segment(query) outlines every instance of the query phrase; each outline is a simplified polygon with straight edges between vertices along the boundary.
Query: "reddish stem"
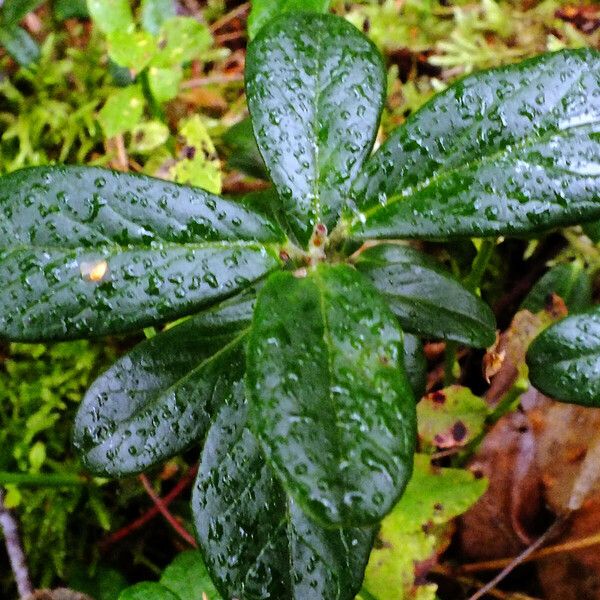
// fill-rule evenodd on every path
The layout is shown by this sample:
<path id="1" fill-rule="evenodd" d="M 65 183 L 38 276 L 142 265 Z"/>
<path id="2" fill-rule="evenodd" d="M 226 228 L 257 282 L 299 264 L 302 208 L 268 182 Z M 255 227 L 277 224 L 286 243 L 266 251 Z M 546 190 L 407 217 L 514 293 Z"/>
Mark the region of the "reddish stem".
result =
<path id="1" fill-rule="evenodd" d="M 160 508 L 155 504 L 139 518 L 108 536 L 100 542 L 100 547 L 103 552 L 110 546 L 120 541 L 142 527 L 147 523 L 160 514 Z M 170 492 L 165 495 L 161 500 L 163 506 L 166 507 L 178 497 L 188 486 L 193 480 L 197 473 L 198 467 L 197 465 L 190 468 Z"/>

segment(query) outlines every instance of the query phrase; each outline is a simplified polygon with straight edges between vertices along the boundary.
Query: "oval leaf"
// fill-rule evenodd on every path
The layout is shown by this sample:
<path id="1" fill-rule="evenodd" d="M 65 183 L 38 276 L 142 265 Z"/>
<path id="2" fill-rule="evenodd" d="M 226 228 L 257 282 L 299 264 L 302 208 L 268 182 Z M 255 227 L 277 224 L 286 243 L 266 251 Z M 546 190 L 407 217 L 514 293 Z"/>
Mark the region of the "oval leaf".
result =
<path id="1" fill-rule="evenodd" d="M 521 234 L 598 218 L 600 212 L 600 54 L 590 48 L 547 54 L 521 63 L 483 72 L 467 77 L 433 99 L 398 128 L 367 164 L 355 191 L 357 211 L 349 227 L 357 238 L 409 237 L 443 239 Z"/>
<path id="2" fill-rule="evenodd" d="M 425 393 L 427 373 L 427 364 L 422 342 L 419 338 L 410 334 L 404 334 L 404 361 L 405 369 L 415 398 L 418 399 Z"/>
<path id="3" fill-rule="evenodd" d="M 243 376 L 245 366 L 241 346 L 246 331 L 239 328 L 247 323 L 248 313 L 243 312 L 249 306 L 246 298 L 196 316 L 140 344 L 119 360 L 92 384 L 80 407 L 75 421 L 74 442 L 87 468 L 94 472 L 118 476 L 139 472 L 180 452 L 204 436 L 215 412 L 232 394 L 232 381 Z"/>
<path id="4" fill-rule="evenodd" d="M 558 400 L 588 406 L 600 406 L 600 309 L 596 308 L 591 311 L 566 318 L 542 332 L 529 347 L 527 358 L 530 379 L 533 385 L 547 395 Z"/>
<path id="5" fill-rule="evenodd" d="M 380 54 L 369 40 L 345 20 L 331 15 L 295 13 L 276 19 L 264 27 L 249 47 L 246 63 L 246 91 L 256 139 L 268 171 L 285 204 L 289 226 L 301 244 L 306 245 L 317 222 L 329 227 L 335 224 L 352 182 L 372 147 L 377 129 L 385 91 L 385 72 Z"/>
<path id="6" fill-rule="evenodd" d="M 212 577 L 224 598 L 307 600 L 352 600 L 360 587 L 374 532 L 368 529 L 324 529 L 310 520 L 286 494 L 266 464 L 257 442 L 246 426 L 247 412 L 243 386 L 240 381 L 235 401 L 224 406 L 208 434 L 202 455 L 192 503 L 199 542 Z"/>
<path id="7" fill-rule="evenodd" d="M 356 266 L 386 298 L 392 310 L 398 318 L 403 329 L 422 336 L 447 339 L 477 347 L 488 347 L 494 343 L 496 327 L 494 315 L 488 305 L 458 282 L 435 261 L 428 256 L 412 248 L 395 244 L 380 244 L 360 254 Z"/>
<path id="8" fill-rule="evenodd" d="M 521 309 L 525 309 L 535 313 L 543 310 L 547 307 L 549 296 L 554 293 L 564 300 L 570 312 L 579 312 L 588 309 L 592 303 L 592 283 L 589 275 L 580 261 L 555 265 L 538 280 L 521 304 Z"/>
<path id="9" fill-rule="evenodd" d="M 251 398 L 250 423 L 274 469 L 292 496 L 313 518 L 324 524 L 359 526 L 376 522 L 391 509 L 410 477 L 415 439 L 415 403 L 403 366 L 402 331 L 381 297 L 361 275 L 347 265 L 320 265 L 301 280 L 288 272 L 271 275 L 258 297 L 249 344 L 247 377 Z"/>
<path id="10" fill-rule="evenodd" d="M 218 593 L 208 573 L 204 562 L 197 549 L 179 553 L 170 565 L 165 568 L 160 580 L 160 584 L 175 594 L 182 600 L 222 600 Z"/>
<path id="11" fill-rule="evenodd" d="M 118 600 L 182 600 L 181 598 L 173 593 L 163 586 L 158 583 L 148 582 L 141 582 L 122 591 Z"/>
<path id="12" fill-rule="evenodd" d="M 83 167 L 43 167 L 16 171 L 0 180 L 0 280 L 8 283 L 0 289 L 0 336 L 16 340 L 65 339 L 128 331 L 180 317 L 234 293 L 279 265 L 277 250 L 278 229 L 263 217 L 234 202 L 221 199 L 206 192 L 147 177 Z"/>

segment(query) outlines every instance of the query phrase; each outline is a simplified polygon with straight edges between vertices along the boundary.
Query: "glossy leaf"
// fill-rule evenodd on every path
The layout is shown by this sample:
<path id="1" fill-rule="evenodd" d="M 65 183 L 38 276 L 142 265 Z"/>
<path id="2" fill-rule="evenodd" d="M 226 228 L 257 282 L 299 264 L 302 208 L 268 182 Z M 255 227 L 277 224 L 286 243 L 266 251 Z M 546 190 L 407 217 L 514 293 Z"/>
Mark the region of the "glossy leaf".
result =
<path id="1" fill-rule="evenodd" d="M 591 280 L 580 261 L 576 262 L 556 265 L 546 272 L 535 284 L 521 304 L 521 308 L 535 313 L 545 309 L 548 303 L 549 294 L 556 294 L 564 300 L 570 312 L 579 312 L 585 310 L 591 306 L 592 300 Z"/>
<path id="2" fill-rule="evenodd" d="M 232 394 L 232 382 L 244 374 L 244 361 L 241 349 L 245 329 L 240 333 L 240 327 L 248 323 L 243 303 L 229 303 L 219 309 L 200 314 L 140 344 L 119 360 L 92 384 L 81 405 L 75 421 L 74 442 L 87 468 L 94 472 L 118 476 L 139 472 L 178 453 L 204 437 L 215 412 Z"/>
<path id="3" fill-rule="evenodd" d="M 531 344 L 527 353 L 527 361 L 530 379 L 533 385 L 547 395 L 558 400 L 588 406 L 600 406 L 600 310 L 595 308 L 585 313 L 570 316 L 544 330 Z"/>
<path id="4" fill-rule="evenodd" d="M 276 273 L 270 277 L 259 294 L 249 343 L 247 376 L 251 399 L 250 423 L 264 450 L 268 460 L 288 491 L 307 513 L 323 524 L 359 526 L 374 523 L 387 513 L 402 492 L 411 472 L 415 438 L 415 415 L 414 400 L 403 366 L 402 333 L 394 317 L 376 291 L 362 276 L 349 266 L 323 264 L 311 271 L 307 277 L 299 279 L 290 273 Z"/>
<path id="5" fill-rule="evenodd" d="M 246 118 L 229 128 L 222 137 L 223 141 L 231 148 L 231 152 L 228 162 L 228 166 L 233 169 L 238 169 L 253 177 L 261 179 L 268 179 L 266 168 L 255 139 L 251 120 Z"/>
<path id="6" fill-rule="evenodd" d="M 312 12 L 314 13 L 325 12 L 329 9 L 330 0 L 253 0 L 250 13 L 248 17 L 248 33 L 249 39 L 253 39 L 263 26 L 272 19 L 282 14 L 293 12 Z"/>
<path id="7" fill-rule="evenodd" d="M 415 398 L 419 399 L 425 392 L 427 372 L 427 364 L 422 342 L 416 336 L 409 334 L 404 334 L 404 360 L 405 370 L 411 386 Z"/>
<path id="8" fill-rule="evenodd" d="M 409 237 L 439 239 L 522 234 L 599 218 L 600 211 L 600 54 L 591 48 L 547 54 L 521 63 L 479 73 L 466 78 L 435 97 L 397 129 L 367 164 L 354 191 L 357 212 L 349 223 L 350 233 L 358 238 Z"/>
<path id="9" fill-rule="evenodd" d="M 243 386 L 240 381 L 234 402 L 224 405 L 206 439 L 192 502 L 199 542 L 212 577 L 224 598 L 306 600 L 352 600 L 360 585 L 371 546 L 374 531 L 366 529 L 324 529 L 312 522 L 285 493 L 280 484 L 266 464 L 258 444 L 246 426 L 247 412 Z"/>
<path id="10" fill-rule="evenodd" d="M 297 13 L 278 18 L 264 27 L 248 49 L 246 65 L 246 91 L 256 139 L 270 175 L 285 205 L 289 227 L 302 245 L 306 245 L 317 222 L 331 228 L 336 222 L 353 180 L 372 147 L 376 133 L 385 90 L 385 74 L 380 54 L 368 39 L 346 21 L 336 16 Z"/>
<path id="11" fill-rule="evenodd" d="M 373 247 L 360 254 L 356 266 L 386 298 L 392 310 L 397 316 L 403 329 L 422 336 L 447 339 L 477 347 L 487 347 L 493 344 L 495 337 L 495 318 L 487 304 L 464 287 L 430 257 L 410 247 L 396 244 L 382 244 Z"/>
<path id="12" fill-rule="evenodd" d="M 0 336 L 15 340 L 62 339 L 127 331 L 177 318 L 231 295 L 279 265 L 275 240 L 281 235 L 266 219 L 233 202 L 221 199 L 199 189 L 189 188 L 151 178 L 93 168 L 65 167 L 41 167 L 18 171 L 0 179 L 0 281 L 8 282 L 0 289 Z"/>

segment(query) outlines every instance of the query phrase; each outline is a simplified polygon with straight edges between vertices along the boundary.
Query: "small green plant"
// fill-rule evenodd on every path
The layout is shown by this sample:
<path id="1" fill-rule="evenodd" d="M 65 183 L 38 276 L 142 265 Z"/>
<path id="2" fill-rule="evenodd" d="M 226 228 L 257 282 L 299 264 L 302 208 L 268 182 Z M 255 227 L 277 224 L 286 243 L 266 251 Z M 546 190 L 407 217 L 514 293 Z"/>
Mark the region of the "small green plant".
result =
<path id="1" fill-rule="evenodd" d="M 19 341 L 69 339 L 127 332 L 186 318 L 138 345 L 93 383 L 83 402 L 75 422 L 74 442 L 91 472 L 113 476 L 137 473 L 197 443 L 203 449 L 192 502 L 198 539 L 207 567 L 220 593 L 227 598 L 352 599 L 360 588 L 377 525 L 399 500 L 412 473 L 416 434 L 415 396 L 409 378 L 417 351 L 405 352 L 403 331 L 484 347 L 495 341 L 494 315 L 476 294 L 477 268 L 465 288 L 430 258 L 399 239 L 445 240 L 520 235 L 599 218 L 600 54 L 591 50 L 564 51 L 468 77 L 428 102 L 371 155 L 384 100 L 385 72 L 379 52 L 357 29 L 339 17 L 306 13 L 284 15 L 263 27 L 247 50 L 246 90 L 255 138 L 275 190 L 235 202 L 198 189 L 141 176 L 85 167 L 41 167 L 18 171 L 0 179 L 0 336 Z M 488 253 L 494 242 L 483 242 L 482 253 Z"/>

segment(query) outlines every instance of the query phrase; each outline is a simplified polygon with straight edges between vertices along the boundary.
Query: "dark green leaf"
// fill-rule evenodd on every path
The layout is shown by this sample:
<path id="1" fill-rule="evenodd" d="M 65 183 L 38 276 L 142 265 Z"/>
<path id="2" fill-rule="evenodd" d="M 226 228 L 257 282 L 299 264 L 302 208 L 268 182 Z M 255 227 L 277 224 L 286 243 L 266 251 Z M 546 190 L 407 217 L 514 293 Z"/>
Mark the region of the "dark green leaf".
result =
<path id="1" fill-rule="evenodd" d="M 276 273 L 270 277 L 259 294 L 249 344 L 247 377 L 251 398 L 251 424 L 272 466 L 294 499 L 319 522 L 338 525 L 364 525 L 376 522 L 391 509 L 410 477 L 415 439 L 415 403 L 403 366 L 402 332 L 384 301 L 366 279 L 349 266 L 323 264 L 309 272 L 308 276 L 300 279 L 289 273 Z"/>
<path id="2" fill-rule="evenodd" d="M 521 234 L 598 218 L 600 213 L 600 55 L 596 50 L 582 49 L 548 54 L 521 63 L 483 72 L 467 77 L 433 99 L 394 132 L 367 164 L 354 193 L 358 208 L 349 225 L 351 234 L 359 238 L 409 237 L 443 239 Z"/>
<path id="3" fill-rule="evenodd" d="M 361 253 L 356 267 L 366 275 L 386 298 L 392 310 L 398 317 L 402 327 L 421 336 L 447 339 L 477 347 L 488 347 L 494 343 L 496 326 L 494 316 L 488 305 L 460 284 L 434 260 L 413 248 L 396 244 L 380 244 Z"/>
<path id="4" fill-rule="evenodd" d="M 336 222 L 353 180 L 372 147 L 376 133 L 385 90 L 385 73 L 380 54 L 368 39 L 344 19 L 330 15 L 296 13 L 279 18 L 266 25 L 249 47 L 246 65 L 246 86 L 249 106 L 257 142 L 271 177 L 285 205 L 289 227 L 303 246 L 307 244 L 316 224 L 320 222 L 331 228 Z"/>
<path id="5" fill-rule="evenodd" d="M 268 21 L 281 14 L 293 12 L 325 12 L 329 9 L 330 0 L 253 0 L 250 13 L 248 19 L 248 35 L 250 39 L 253 39 L 259 31 Z"/>
<path id="6" fill-rule="evenodd" d="M 3 27 L 7 25 L 16 25 L 29 13 L 35 10 L 38 6 L 42 4 L 44 0 L 5 0 L 0 10 L 0 16 L 3 23 Z"/>
<path id="7" fill-rule="evenodd" d="M 542 332 L 529 347 L 527 358 L 530 379 L 533 385 L 547 395 L 558 400 L 588 406 L 600 406 L 600 310 L 595 308 L 591 311 L 578 315 L 570 316 Z"/>
<path id="8" fill-rule="evenodd" d="M 419 338 L 410 334 L 404 334 L 404 360 L 405 370 L 415 397 L 415 399 L 419 399 L 425 392 L 427 372 L 427 364 L 422 343 Z"/>
<path id="9" fill-rule="evenodd" d="M 570 312 L 580 312 L 590 307 L 592 302 L 592 293 L 590 277 L 580 262 L 573 262 L 554 266 L 542 276 L 530 291 L 521 304 L 521 309 L 525 309 L 535 313 L 545 309 L 548 303 L 549 296 L 553 293 L 561 297 L 565 302 Z"/>
<path id="10" fill-rule="evenodd" d="M 230 303 L 219 309 L 200 314 L 138 345 L 95 381 L 86 394 L 75 421 L 74 442 L 88 468 L 94 472 L 118 476 L 139 472 L 178 453 L 204 437 L 214 414 L 232 393 L 232 382 L 242 377 L 244 372 L 244 361 L 241 347 L 246 331 L 237 329 L 247 320 L 237 312 L 241 304 Z"/>
<path id="11" fill-rule="evenodd" d="M 0 280 L 8 283 L 0 289 L 0 337 L 23 340 L 70 338 L 126 331 L 177 318 L 234 293 L 279 265 L 276 240 L 280 237 L 279 230 L 262 217 L 239 205 L 203 191 L 151 178 L 93 168 L 71 167 L 42 167 L 17 171 L 0 179 Z"/>
<path id="12" fill-rule="evenodd" d="M 22 66 L 26 67 L 37 61 L 40 56 L 40 50 L 37 44 L 26 31 L 17 25 L 4 25 L 0 24 L 0 46 L 3 46 L 10 55 Z"/>
<path id="13" fill-rule="evenodd" d="M 289 499 L 265 462 L 257 442 L 246 426 L 247 412 L 243 386 L 240 381 L 235 402 L 224 406 L 208 434 L 200 462 L 200 468 L 192 502 L 200 546 L 211 574 L 224 598 L 300 600 L 351 600 L 359 589 L 373 538 L 373 531 L 366 529 L 323 529 L 314 523 Z"/>
<path id="14" fill-rule="evenodd" d="M 145 30 L 153 34 L 158 34 L 165 21 L 172 17 L 176 17 L 176 9 L 174 0 L 142 0 L 141 9 L 141 22 Z"/>
<path id="15" fill-rule="evenodd" d="M 228 129 L 223 136 L 223 140 L 231 149 L 231 154 L 228 161 L 229 168 L 240 170 L 253 177 L 264 179 L 268 178 L 264 162 L 257 145 L 252 127 L 252 123 L 250 119 L 246 118 Z"/>
<path id="16" fill-rule="evenodd" d="M 199 552 L 195 550 L 180 553 L 164 571 L 160 580 L 161 584 L 175 594 L 182 600 L 204 600 L 203 593 L 207 600 L 216 600 L 221 598 L 216 589 L 208 573 L 205 565 Z"/>

